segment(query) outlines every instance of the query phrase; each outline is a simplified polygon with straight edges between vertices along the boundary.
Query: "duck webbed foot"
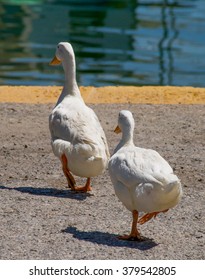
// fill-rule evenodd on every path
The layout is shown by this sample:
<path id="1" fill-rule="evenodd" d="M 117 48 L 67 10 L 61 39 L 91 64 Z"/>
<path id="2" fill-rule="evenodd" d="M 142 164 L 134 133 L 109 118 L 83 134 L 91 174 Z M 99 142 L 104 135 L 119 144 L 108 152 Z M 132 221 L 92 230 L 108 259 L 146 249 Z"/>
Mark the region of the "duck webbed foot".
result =
<path id="1" fill-rule="evenodd" d="M 138 223 L 142 225 L 143 224 L 150 220 L 150 219 L 155 218 L 158 214 L 163 212 L 164 213 L 168 211 L 168 209 L 166 209 L 166 210 L 158 212 L 156 212 L 148 213 L 143 216 L 139 219 Z"/>
<path id="2" fill-rule="evenodd" d="M 87 180 L 85 186 L 73 186 L 75 187 L 71 190 L 74 190 L 76 192 L 87 192 L 92 190 L 90 183 L 91 179 L 90 181 L 90 178 L 87 178 Z"/>
<path id="3" fill-rule="evenodd" d="M 131 233 L 128 235 L 118 236 L 118 239 L 122 240 L 133 241 L 142 241 L 143 239 L 143 238 L 140 234 L 137 228 L 138 216 L 138 211 L 135 210 L 133 211 L 132 212 L 133 219 L 132 224 Z"/>
<path id="4" fill-rule="evenodd" d="M 118 239 L 122 240 L 131 241 L 142 241 L 143 239 L 140 234 L 139 232 L 136 234 L 132 234 L 126 235 L 118 236 Z"/>

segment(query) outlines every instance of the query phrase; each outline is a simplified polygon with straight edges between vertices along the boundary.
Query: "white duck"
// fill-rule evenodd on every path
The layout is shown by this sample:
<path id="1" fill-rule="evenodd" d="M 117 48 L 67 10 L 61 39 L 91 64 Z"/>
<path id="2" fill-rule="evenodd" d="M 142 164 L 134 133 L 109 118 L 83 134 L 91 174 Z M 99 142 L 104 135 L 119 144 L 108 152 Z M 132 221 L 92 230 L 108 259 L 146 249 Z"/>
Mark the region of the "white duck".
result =
<path id="1" fill-rule="evenodd" d="M 128 235 L 118 237 L 125 240 L 140 240 L 141 238 L 140 234 L 137 228 L 137 223 L 143 224 L 159 213 L 164 212 L 178 204 L 182 195 L 182 190 L 180 182 L 177 176 L 173 174 L 173 171 L 167 161 L 160 156 L 159 153 L 154 150 L 136 147 L 133 142 L 133 135 L 135 123 L 131 111 L 123 110 L 119 113 L 118 124 L 115 130 L 116 134 L 122 132 L 122 137 L 113 154 L 109 161 L 108 167 L 110 175 L 116 195 L 126 208 L 132 212 L 133 218 L 131 233 Z M 141 211 L 147 213 L 138 220 L 138 213 Z"/>
<path id="2" fill-rule="evenodd" d="M 51 136 L 51 143 L 54 154 L 62 161 L 62 168 L 68 182 L 68 186 L 73 190 L 86 192 L 91 190 L 90 178 L 101 174 L 107 166 L 109 158 L 109 152 L 106 137 L 98 119 L 94 111 L 85 104 L 81 96 L 76 80 L 76 69 L 74 52 L 71 44 L 64 42 L 60 42 L 57 47 L 55 56 L 50 63 L 52 65 L 56 65 L 62 63 L 65 74 L 65 83 L 61 94 L 57 102 L 57 103 L 49 117 L 49 125 Z M 77 176 L 88 178 L 84 187 L 77 186 L 74 178 L 71 173 Z"/>

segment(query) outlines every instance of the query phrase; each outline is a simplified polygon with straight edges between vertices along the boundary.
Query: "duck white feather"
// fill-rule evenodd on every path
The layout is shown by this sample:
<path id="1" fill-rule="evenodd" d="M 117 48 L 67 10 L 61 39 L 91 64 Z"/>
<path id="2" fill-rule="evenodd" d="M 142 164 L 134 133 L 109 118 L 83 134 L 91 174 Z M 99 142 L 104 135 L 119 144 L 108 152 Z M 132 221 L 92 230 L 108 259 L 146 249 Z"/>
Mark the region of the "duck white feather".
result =
<path id="1" fill-rule="evenodd" d="M 154 150 L 136 147 L 133 142 L 134 120 L 131 111 L 124 110 L 119 113 L 118 126 L 115 131 L 118 132 L 122 131 L 122 138 L 115 149 L 114 153 L 110 159 L 108 167 L 110 175 L 114 188 L 116 194 L 125 207 L 133 213 L 133 223 L 131 235 L 122 237 L 124 239 L 139 239 L 140 235 L 136 226 L 137 222 L 142 224 L 154 217 L 160 212 L 164 212 L 178 204 L 182 195 L 182 190 L 180 181 L 177 176 L 173 173 L 173 170 L 166 160 L 160 156 L 160 154 Z M 147 213 L 138 221 L 138 211 Z"/>
<path id="2" fill-rule="evenodd" d="M 72 46 L 68 43 L 62 42 L 58 44 L 55 57 L 51 62 L 52 65 L 58 64 L 62 62 L 65 74 L 65 83 L 61 94 L 56 105 L 49 117 L 49 125 L 51 136 L 51 143 L 54 154 L 61 160 L 64 173 L 68 181 L 68 185 L 74 190 L 86 191 L 90 190 L 90 178 L 101 174 L 107 166 L 109 158 L 109 152 L 106 137 L 98 119 L 94 111 L 85 104 L 81 96 L 76 80 L 76 75 L 75 58 Z M 88 178 L 85 187 L 76 187 L 76 184 L 72 174 L 78 176 Z"/>

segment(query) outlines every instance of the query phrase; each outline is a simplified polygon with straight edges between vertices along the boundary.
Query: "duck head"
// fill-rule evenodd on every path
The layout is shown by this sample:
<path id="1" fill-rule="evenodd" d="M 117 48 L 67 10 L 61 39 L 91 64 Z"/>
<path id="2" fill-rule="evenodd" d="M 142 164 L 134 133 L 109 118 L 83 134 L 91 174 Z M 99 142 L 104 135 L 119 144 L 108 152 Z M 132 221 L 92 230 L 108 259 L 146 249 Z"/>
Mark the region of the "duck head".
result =
<path id="1" fill-rule="evenodd" d="M 133 116 L 131 112 L 127 110 L 121 110 L 119 113 L 118 120 L 118 124 L 114 131 L 114 132 L 118 134 L 118 133 L 122 132 L 123 133 L 127 131 L 133 131 L 135 125 Z"/>
<path id="2" fill-rule="evenodd" d="M 55 55 L 53 59 L 51 60 L 50 65 L 57 65 L 62 64 L 60 63 L 66 59 L 64 58 L 70 59 L 68 58 L 73 59 L 74 57 L 74 52 L 72 47 L 70 43 L 66 42 L 60 42 L 57 46 Z"/>

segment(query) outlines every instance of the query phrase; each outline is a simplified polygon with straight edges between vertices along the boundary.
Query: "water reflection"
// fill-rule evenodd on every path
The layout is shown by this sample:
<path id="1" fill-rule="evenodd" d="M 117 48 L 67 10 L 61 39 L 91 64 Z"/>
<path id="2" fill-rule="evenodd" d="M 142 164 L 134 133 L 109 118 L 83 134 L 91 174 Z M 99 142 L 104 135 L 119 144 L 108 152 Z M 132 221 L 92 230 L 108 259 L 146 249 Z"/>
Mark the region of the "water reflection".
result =
<path id="1" fill-rule="evenodd" d="M 151 85 L 182 85 L 205 86 L 204 76 L 205 72 L 205 63 L 201 58 L 204 54 L 204 48 L 205 38 L 201 36 L 200 29 L 204 31 L 205 23 L 204 15 L 205 9 L 205 3 L 201 0 L 178 1 L 164 0 L 160 1 L 116 0 L 104 1 L 100 0 L 52 1 L 28 1 L 12 0 L 10 1 L 0 1 L 0 52 L 1 56 L 0 79 L 1 84 L 47 85 L 62 84 L 64 76 L 60 67 L 52 68 L 47 64 L 53 55 L 57 43 L 61 41 L 71 41 L 75 49 L 78 70 L 77 79 L 81 85 L 93 85 L 97 86 L 110 85 Z"/>
<path id="2" fill-rule="evenodd" d="M 173 49 L 174 41 L 177 37 L 179 32 L 176 28 L 175 20 L 175 16 L 174 9 L 173 5 L 168 5 L 168 1 L 164 0 L 164 4 L 161 9 L 161 20 L 163 31 L 163 35 L 160 41 L 159 42 L 159 64 L 160 68 L 159 75 L 159 85 L 163 85 L 167 84 L 172 85 L 173 81 L 173 77 L 172 77 L 174 69 L 174 62 Z"/>

